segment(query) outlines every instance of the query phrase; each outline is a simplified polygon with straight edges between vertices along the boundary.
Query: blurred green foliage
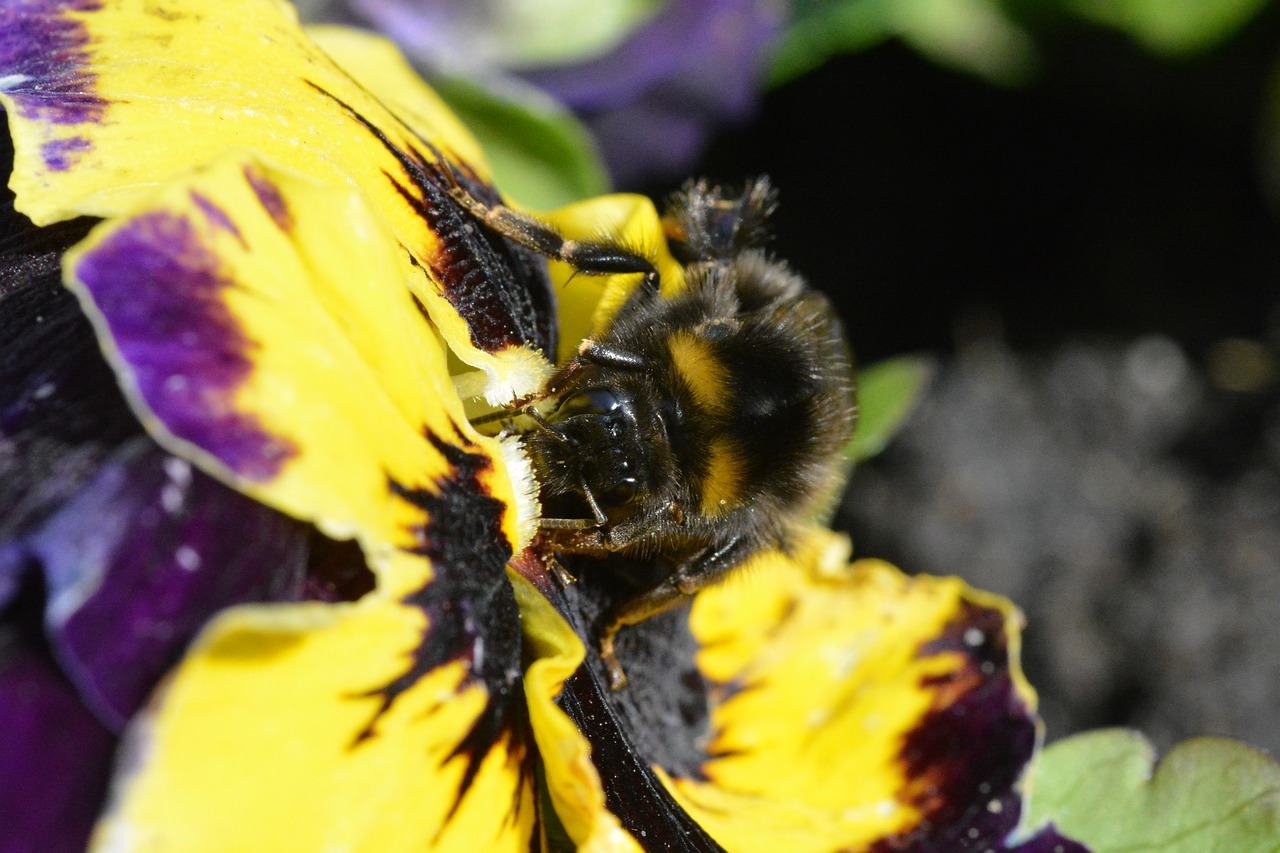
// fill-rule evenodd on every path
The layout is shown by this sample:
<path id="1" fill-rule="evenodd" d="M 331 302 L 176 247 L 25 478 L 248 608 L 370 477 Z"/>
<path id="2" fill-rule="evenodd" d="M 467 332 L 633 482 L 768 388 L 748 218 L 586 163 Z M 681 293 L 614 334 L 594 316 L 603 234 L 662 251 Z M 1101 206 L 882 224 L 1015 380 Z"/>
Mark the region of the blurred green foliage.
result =
<path id="1" fill-rule="evenodd" d="M 857 390 L 859 413 L 857 433 L 844 450 L 845 459 L 855 462 L 863 461 L 881 452 L 915 407 L 934 373 L 935 365 L 931 359 L 920 356 L 904 356 L 884 360 L 859 370 L 857 374 Z"/>
<path id="2" fill-rule="evenodd" d="M 479 140 L 487 155 L 498 185 L 507 196 L 531 209 L 548 209 L 609 191 L 609 179 L 590 134 L 572 114 L 541 93 L 528 88 L 514 89 L 501 95 L 470 81 L 454 77 L 432 77 L 433 86 Z"/>
<path id="3" fill-rule="evenodd" d="M 488 17 L 487 35 L 499 45 L 506 65 L 512 69 L 567 64 L 591 59 L 607 53 L 661 9 L 663 0 L 539 0 L 535 3 L 493 3 L 495 13 Z"/>
<path id="4" fill-rule="evenodd" d="M 862 51 L 895 37 L 931 59 L 1002 84 L 1018 84 L 1034 73 L 1037 60 L 1037 39 L 1053 27 L 1073 20 L 1118 30 L 1151 52 L 1171 59 L 1211 50 L 1233 35 L 1267 5 L 1268 0 L 794 0 L 792 21 L 777 51 L 770 80 L 776 86 L 800 76 L 838 54 Z"/>
<path id="5" fill-rule="evenodd" d="M 1192 54 L 1212 49 L 1233 35 L 1267 5 L 1268 0 L 1057 0 L 1064 9 L 1083 18 L 1123 32 L 1153 53 L 1172 57 Z"/>
<path id="6" fill-rule="evenodd" d="M 1012 82 L 1024 78 L 1034 69 L 1034 42 L 994 0 L 798 0 L 794 3 L 792 21 L 777 49 L 769 83 L 776 86 L 807 73 L 837 55 L 868 49 L 896 37 L 937 62 L 964 69 L 999 82 Z"/>

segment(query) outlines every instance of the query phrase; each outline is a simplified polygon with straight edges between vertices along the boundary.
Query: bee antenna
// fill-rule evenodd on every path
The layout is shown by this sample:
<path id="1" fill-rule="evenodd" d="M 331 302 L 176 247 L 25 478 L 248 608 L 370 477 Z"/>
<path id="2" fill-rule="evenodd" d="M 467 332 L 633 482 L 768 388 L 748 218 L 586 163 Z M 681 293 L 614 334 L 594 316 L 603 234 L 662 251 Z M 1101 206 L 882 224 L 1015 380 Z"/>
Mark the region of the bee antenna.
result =
<path id="1" fill-rule="evenodd" d="M 584 519 L 543 518 L 538 521 L 539 527 L 543 529 L 568 530 L 584 530 L 596 526 L 594 520 Z"/>
<path id="2" fill-rule="evenodd" d="M 594 518 L 597 525 L 602 527 L 608 523 L 608 519 L 600 507 L 593 493 L 585 480 L 581 480 L 581 486 L 583 495 L 591 510 Z"/>
<path id="3" fill-rule="evenodd" d="M 570 444 L 571 442 L 533 406 L 529 406 L 522 410 L 522 413 L 530 417 L 534 422 L 538 428 L 554 437 L 558 441 L 565 444 Z"/>

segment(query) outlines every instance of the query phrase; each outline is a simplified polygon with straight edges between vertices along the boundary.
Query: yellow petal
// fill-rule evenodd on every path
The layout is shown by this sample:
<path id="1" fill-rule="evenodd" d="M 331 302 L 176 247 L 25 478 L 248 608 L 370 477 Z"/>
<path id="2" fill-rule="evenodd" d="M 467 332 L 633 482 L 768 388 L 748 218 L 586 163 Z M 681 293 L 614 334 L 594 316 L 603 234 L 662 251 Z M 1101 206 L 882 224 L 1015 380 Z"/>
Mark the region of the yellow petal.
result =
<path id="1" fill-rule="evenodd" d="M 359 537 L 377 568 L 390 548 L 421 550 L 434 506 L 448 510 L 453 491 L 472 496 L 475 518 L 450 520 L 489 535 L 502 563 L 521 534 L 510 479 L 498 443 L 471 431 L 446 371 L 444 352 L 398 278 L 395 245 L 356 193 L 283 173 L 235 155 L 167 186 L 141 213 L 105 222 L 69 255 L 65 266 L 70 285 L 78 292 L 131 398 L 153 436 L 260 500 L 316 524 L 335 538 Z M 421 573 L 382 582 L 382 591 L 394 596 L 425 581 Z"/>
<path id="2" fill-rule="evenodd" d="M 679 292 L 685 286 L 683 269 L 671 255 L 663 235 L 660 219 L 652 201 L 643 195 L 617 194 L 586 200 L 539 215 L 567 235 L 580 239 L 605 238 L 615 241 L 655 261 L 659 271 L 663 293 L 670 295 Z M 621 275 L 593 278 L 579 275 L 565 263 L 554 262 L 549 266 L 560 300 L 560 346 L 557 361 L 562 362 L 575 355 L 582 340 L 605 329 L 632 290 L 641 283 L 637 275 Z"/>
<path id="3" fill-rule="evenodd" d="M 391 41 L 360 30 L 338 26 L 312 26 L 305 28 L 306 35 L 361 86 L 375 97 L 417 134 L 443 148 L 471 167 L 479 177 L 489 181 L 491 176 L 483 152 L 474 137 L 436 92 L 426 84 Z"/>
<path id="4" fill-rule="evenodd" d="M 908 578 L 884 563 L 863 560 L 844 570 L 840 540 L 818 536 L 798 561 L 771 554 L 755 560 L 738 578 L 698 596 L 690 623 L 702 647 L 697 664 L 718 688 L 713 692 L 712 735 L 702 779 L 673 777 L 660 771 L 673 795 L 718 842 L 733 852 L 863 850 L 875 842 L 890 845 L 954 814 L 1002 796 L 1022 770 L 1035 740 L 1034 699 L 1016 667 L 1018 616 L 1009 603 L 969 591 L 958 579 Z M 961 789 L 974 799 L 959 804 L 949 799 Z M 988 769 L 986 794 L 978 789 Z"/>
<path id="5" fill-rule="evenodd" d="M 510 574 L 520 608 L 527 650 L 534 660 L 526 670 L 524 683 L 532 725 L 542 759 L 549 794 L 559 819 L 581 853 L 638 853 L 641 848 L 606 807 L 600 776 L 592 762 L 590 746 L 580 731 L 555 702 L 565 681 L 582 663 L 585 651 L 582 642 L 541 592 L 521 574 L 513 569 Z M 532 569 L 532 575 L 544 581 L 548 578 L 539 565 Z M 526 553 L 519 560 L 533 559 Z"/>
<path id="6" fill-rule="evenodd" d="M 477 675 L 477 656 L 451 658 L 431 622 L 445 613 L 368 597 L 355 605 L 297 605 L 227 610 L 207 628 L 159 696 L 150 715 L 130 733 L 131 760 L 117 780 L 115 802 L 95 832 L 96 849 L 163 851 L 422 851 L 529 850 L 536 817 L 534 758 L 518 677 L 518 649 L 511 649 L 513 672 L 494 690 L 494 680 Z"/>
<path id="7" fill-rule="evenodd" d="M 112 216 L 128 212 L 170 176 L 212 160 L 230 148 L 249 148 L 272 163 L 330 184 L 355 186 L 402 247 L 397 257 L 401 277 L 425 305 L 452 349 L 465 361 L 488 372 L 493 397 L 536 390 L 550 369 L 534 350 L 551 346 L 554 303 L 541 259 L 504 241 L 492 242 L 463 224 L 467 221 L 435 163 L 440 155 L 454 163 L 454 177 L 491 204 L 500 198 L 482 177 L 487 173 L 474 140 L 422 83 L 407 83 L 408 73 L 386 43 L 365 35 L 325 33 L 324 41 L 345 58 L 374 62 L 370 69 L 350 76 L 300 30 L 292 8 L 280 0 L 104 0 L 100 3 L 34 0 L 0 10 L 0 103 L 6 108 L 16 151 L 12 184 L 18 208 L 40 224 L 79 215 Z M 396 85 L 387 106 L 364 85 Z"/>

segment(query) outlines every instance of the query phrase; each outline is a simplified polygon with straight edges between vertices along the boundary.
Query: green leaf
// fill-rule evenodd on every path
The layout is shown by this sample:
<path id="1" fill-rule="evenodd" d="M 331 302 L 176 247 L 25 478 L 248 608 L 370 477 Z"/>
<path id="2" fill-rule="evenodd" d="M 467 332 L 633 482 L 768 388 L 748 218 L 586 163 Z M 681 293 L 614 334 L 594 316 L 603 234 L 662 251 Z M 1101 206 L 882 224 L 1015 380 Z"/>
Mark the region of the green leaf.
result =
<path id="1" fill-rule="evenodd" d="M 797 3 L 790 26 L 783 35 L 775 51 L 768 81 L 769 86 L 778 86 L 804 75 L 837 55 L 867 50 L 888 39 L 892 34 L 886 25 L 886 0 L 836 0 L 832 2 Z"/>
<path id="2" fill-rule="evenodd" d="M 504 193 L 524 206 L 535 209 L 548 209 L 609 191 L 608 176 L 589 132 L 565 109 L 537 91 L 513 88 L 509 96 L 498 95 L 472 82 L 452 77 L 431 79 L 433 86 L 479 140 L 493 169 L 496 184 Z"/>
<path id="3" fill-rule="evenodd" d="M 769 81 L 775 87 L 803 75 L 838 55 L 864 51 L 895 37 L 930 59 L 1003 85 L 1023 83 L 1036 69 L 1039 50 L 1023 24 L 1044 16 L 1072 15 L 1125 33 L 1151 52 L 1172 58 L 1208 51 L 1238 32 L 1267 5 L 1267 0 L 794 0 L 792 20 L 776 51 Z"/>
<path id="4" fill-rule="evenodd" d="M 857 376 L 857 388 L 859 411 L 858 429 L 854 439 L 845 447 L 845 457 L 855 462 L 864 460 L 881 452 L 914 408 L 934 372 L 934 361 L 922 356 L 905 356 L 885 360 L 859 370 Z"/>
<path id="5" fill-rule="evenodd" d="M 1191 54 L 1211 49 L 1235 33 L 1267 5 L 1267 0 L 1065 0 L 1063 5 L 1082 17 L 1126 33 L 1152 52 L 1173 56 Z"/>
<path id="6" fill-rule="evenodd" d="M 1030 78 L 1037 65 L 1037 48 L 1031 37 L 1009 18 L 995 0 L 905 0 L 896 4 L 895 29 L 903 40 L 919 52 L 936 62 L 985 78 L 991 82 L 1003 85 L 1021 84 Z"/>
<path id="7" fill-rule="evenodd" d="M 997 0 L 831 0 L 822 3 L 811 0 L 797 5 L 792 21 L 775 54 L 769 82 L 774 87 L 805 74 L 836 55 L 864 51 L 890 38 L 897 37 L 932 60 L 1004 84 L 1022 82 L 1034 69 L 1037 53 L 1032 39 L 1004 13 Z"/>
<path id="8" fill-rule="evenodd" d="M 532 3 L 491 2 L 479 5 L 488 12 L 483 19 L 482 35 L 490 41 L 507 67 L 526 68 L 582 62 L 610 52 L 663 8 L 662 0 L 538 0 Z"/>
<path id="9" fill-rule="evenodd" d="M 1139 733 L 1126 730 L 1102 730 L 1056 742 L 1044 751 L 1035 766 L 1027 826 L 1038 826 L 1051 820 L 1063 834 L 1083 842 L 1095 853 L 1272 853 L 1280 849 L 1280 766 L 1265 755 L 1236 741 L 1200 737 L 1176 745 L 1152 772 L 1155 756 L 1153 746 Z"/>

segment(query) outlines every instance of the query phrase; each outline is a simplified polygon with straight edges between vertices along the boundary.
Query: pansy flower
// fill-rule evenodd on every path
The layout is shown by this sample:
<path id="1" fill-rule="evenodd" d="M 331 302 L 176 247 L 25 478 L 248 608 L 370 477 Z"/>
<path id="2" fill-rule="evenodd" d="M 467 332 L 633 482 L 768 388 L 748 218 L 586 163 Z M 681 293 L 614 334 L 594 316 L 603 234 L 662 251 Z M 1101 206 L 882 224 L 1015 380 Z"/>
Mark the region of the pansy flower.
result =
<path id="1" fill-rule="evenodd" d="M 479 396 L 496 405 L 539 388 L 553 356 L 606 323 L 634 279 L 583 280 L 558 267 L 488 231 L 450 196 L 452 181 L 487 203 L 499 201 L 476 143 L 385 42 L 341 29 L 304 33 L 278 0 L 0 0 L 0 91 L 14 145 L 13 205 L 34 223 L 5 244 L 1 303 L 4 391 L 5 506 L 0 507 L 0 721 L 0 840 L 4 849 L 75 845 L 73 816 L 90 810 L 96 849 L 119 850 L 1080 850 L 1051 831 L 1019 835 L 1020 779 L 1038 740 L 1032 693 L 1017 669 L 1018 618 L 1010 606 L 950 579 L 908 578 L 878 562 L 849 563 L 845 539 L 817 529 L 789 555 L 767 553 L 686 608 L 626 630 L 619 645 L 632 685 L 612 693 L 583 638 L 609 587 L 586 567 L 568 588 L 552 579 L 536 539 L 537 490 L 516 444 L 473 428 L 466 404 Z M 566 233 L 607 233 L 651 250 L 669 286 L 681 281 L 649 201 L 614 196 L 547 214 Z"/>

